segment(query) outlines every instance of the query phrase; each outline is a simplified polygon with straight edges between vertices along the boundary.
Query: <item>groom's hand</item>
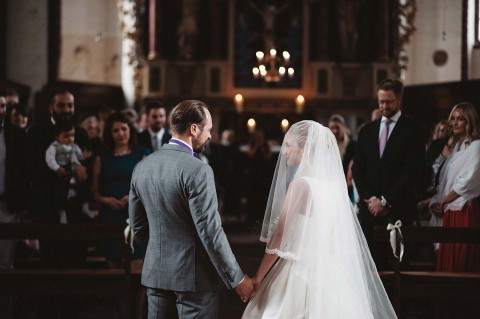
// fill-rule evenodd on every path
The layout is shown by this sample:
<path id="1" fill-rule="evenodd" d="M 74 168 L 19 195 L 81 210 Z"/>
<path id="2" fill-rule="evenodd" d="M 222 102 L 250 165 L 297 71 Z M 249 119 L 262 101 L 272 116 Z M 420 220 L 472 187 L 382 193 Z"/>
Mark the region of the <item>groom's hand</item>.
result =
<path id="1" fill-rule="evenodd" d="M 251 297 L 254 291 L 254 286 L 251 278 L 247 275 L 245 275 L 245 277 L 243 281 L 236 287 L 235 286 L 235 290 L 240 297 L 243 302 L 247 302 Z"/>

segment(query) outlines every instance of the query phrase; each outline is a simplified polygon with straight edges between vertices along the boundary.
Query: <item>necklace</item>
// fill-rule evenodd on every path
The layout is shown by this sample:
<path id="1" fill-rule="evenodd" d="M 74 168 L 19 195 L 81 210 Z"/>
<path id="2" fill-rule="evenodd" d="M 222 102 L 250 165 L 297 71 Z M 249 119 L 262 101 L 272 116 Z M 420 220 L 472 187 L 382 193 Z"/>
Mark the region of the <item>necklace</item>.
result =
<path id="1" fill-rule="evenodd" d="M 131 150 L 127 149 L 119 152 L 114 152 L 114 156 L 122 156 L 127 154 L 131 152 L 129 151 Z"/>

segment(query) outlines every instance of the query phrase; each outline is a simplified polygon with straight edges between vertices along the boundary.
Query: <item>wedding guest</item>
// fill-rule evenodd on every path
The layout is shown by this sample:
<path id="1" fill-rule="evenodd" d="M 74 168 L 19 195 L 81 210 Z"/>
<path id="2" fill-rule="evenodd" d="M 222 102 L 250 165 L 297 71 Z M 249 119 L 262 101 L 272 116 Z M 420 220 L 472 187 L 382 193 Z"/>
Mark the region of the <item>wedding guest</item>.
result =
<path id="1" fill-rule="evenodd" d="M 416 218 L 415 210 L 416 204 L 421 196 L 419 191 L 423 182 L 418 178 L 423 176 L 425 145 L 420 127 L 409 117 L 402 113 L 403 83 L 397 80 L 387 79 L 380 82 L 377 87 L 377 94 L 379 107 L 382 111 L 382 118 L 366 125 L 360 130 L 357 145 L 357 149 L 352 168 L 354 182 L 359 194 L 359 220 L 373 255 L 378 268 L 388 267 L 389 246 L 381 243 L 374 244 L 374 225 L 395 222 L 400 219 L 404 225 L 413 223 Z"/>
<path id="2" fill-rule="evenodd" d="M 99 123 L 98 128 L 99 126 L 99 131 L 98 135 L 102 140 L 103 136 L 103 132 L 106 120 L 114 111 L 114 109 L 110 106 L 104 106 L 99 109 L 98 114 Z"/>
<path id="3" fill-rule="evenodd" d="M 356 142 L 351 139 L 350 133 L 346 125 L 344 117 L 338 114 L 333 114 L 329 119 L 328 126 L 334 135 L 336 139 L 339 149 L 345 176 L 347 180 L 347 184 L 349 195 L 353 203 L 355 201 L 354 196 L 353 182 L 351 175 L 351 163 L 355 154 L 356 146 Z"/>
<path id="4" fill-rule="evenodd" d="M 266 139 L 263 131 L 256 130 L 249 144 L 248 154 L 249 160 L 247 185 L 248 209 L 248 218 L 250 222 L 256 222 L 262 220 L 268 195 L 270 184 L 270 180 L 273 174 L 274 167 L 273 156 L 270 145 Z"/>
<path id="5" fill-rule="evenodd" d="M 130 188 L 130 182 L 133 170 L 136 164 L 149 154 L 148 150 L 142 147 L 138 147 L 136 141 L 136 130 L 130 120 L 123 113 L 113 113 L 106 120 L 103 139 L 105 144 L 105 151 L 96 157 L 93 170 L 92 193 L 94 200 L 100 205 L 99 212 L 99 222 L 102 224 L 116 224 L 127 225 L 128 211 L 128 196 Z M 122 260 L 125 255 L 124 243 L 121 241 L 109 240 L 101 243 L 99 247 L 100 254 L 106 257 L 108 266 L 112 268 L 121 268 Z M 134 259 L 142 259 L 145 252 L 145 247 L 136 247 L 134 257 Z"/>
<path id="6" fill-rule="evenodd" d="M 480 189 L 480 125 L 479 118 L 474 106 L 470 103 L 463 102 L 454 106 L 450 114 L 449 119 L 453 134 L 453 150 L 446 160 L 440 173 L 438 186 L 436 195 L 432 199 L 430 205 L 433 223 L 445 227 L 480 227 L 480 207 L 479 203 Z M 480 244 L 476 243 L 465 244 L 461 243 L 440 243 L 437 259 L 437 271 L 458 272 L 480 272 Z"/>
<path id="7" fill-rule="evenodd" d="M 171 135 L 166 128 L 166 124 L 167 118 L 166 111 L 162 104 L 153 102 L 146 105 L 146 113 L 148 117 L 148 128 L 144 130 L 138 136 L 138 144 L 148 149 L 152 152 L 159 150 L 163 145 L 169 141 L 172 136 Z"/>
<path id="8" fill-rule="evenodd" d="M 450 129 L 448 121 L 444 120 L 442 120 L 435 125 L 434 131 L 432 137 L 432 141 L 442 139 L 450 135 Z"/>
<path id="9" fill-rule="evenodd" d="M 432 137 L 432 141 L 428 147 L 425 158 L 425 171 L 424 188 L 425 192 L 424 199 L 417 203 L 417 212 L 420 214 L 418 219 L 421 219 L 428 214 L 428 219 L 430 216 L 428 209 L 432 196 L 435 195 L 439 177 L 440 168 L 442 167 L 445 160 L 451 153 L 453 145 L 453 136 L 450 136 L 450 128 L 447 120 L 443 120 L 436 124 Z"/>
<path id="10" fill-rule="evenodd" d="M 29 179 L 29 185 L 27 207 L 27 217 L 34 222 L 60 224 L 60 217 L 52 200 L 54 192 L 53 186 L 57 174 L 49 168 L 45 160 L 45 151 L 55 139 L 54 129 L 57 124 L 66 121 L 73 121 L 75 110 L 75 102 L 73 94 L 67 91 L 60 91 L 54 95 L 49 106 L 50 117 L 36 122 L 28 129 L 26 139 L 26 157 L 28 161 L 26 168 Z M 76 241 L 64 242 L 62 241 L 40 240 L 40 259 L 42 263 L 52 267 L 77 267 L 85 261 L 86 255 L 86 242 Z M 74 205 L 68 207 L 69 223 L 84 223 L 86 218 L 81 212 L 81 205 Z M 75 127 L 75 142 L 83 151 L 88 148 L 88 138 L 86 133 L 81 127 Z M 85 182 L 87 177 L 86 168 L 82 165 L 75 165 L 75 176 L 79 182 Z"/>
<path id="11" fill-rule="evenodd" d="M 10 118 L 10 122 L 11 124 L 20 128 L 24 130 L 26 130 L 28 126 L 29 112 L 28 108 L 26 106 L 19 104 L 13 104 L 11 109 Z"/>
<path id="12" fill-rule="evenodd" d="M 345 175 L 347 174 L 348 166 L 355 155 L 356 143 L 351 139 L 348 128 L 347 128 L 344 117 L 338 114 L 334 114 L 329 118 L 328 125 L 329 129 L 331 130 L 335 137 L 340 151 L 340 154 Z"/>

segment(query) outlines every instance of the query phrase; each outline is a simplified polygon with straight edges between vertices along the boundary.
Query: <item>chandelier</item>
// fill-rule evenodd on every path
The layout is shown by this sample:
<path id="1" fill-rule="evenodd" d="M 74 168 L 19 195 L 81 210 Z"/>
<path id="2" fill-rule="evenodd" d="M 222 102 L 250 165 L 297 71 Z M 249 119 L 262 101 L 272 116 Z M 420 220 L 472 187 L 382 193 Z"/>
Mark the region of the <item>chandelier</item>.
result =
<path id="1" fill-rule="evenodd" d="M 278 82 L 287 75 L 289 78 L 293 78 L 294 74 L 294 70 L 292 67 L 288 67 L 290 59 L 290 55 L 288 51 L 283 51 L 281 55 L 277 55 L 277 51 L 275 49 L 271 49 L 268 55 L 261 51 L 256 52 L 257 61 L 258 65 L 252 69 L 253 76 L 257 79 L 262 79 L 268 82 Z"/>

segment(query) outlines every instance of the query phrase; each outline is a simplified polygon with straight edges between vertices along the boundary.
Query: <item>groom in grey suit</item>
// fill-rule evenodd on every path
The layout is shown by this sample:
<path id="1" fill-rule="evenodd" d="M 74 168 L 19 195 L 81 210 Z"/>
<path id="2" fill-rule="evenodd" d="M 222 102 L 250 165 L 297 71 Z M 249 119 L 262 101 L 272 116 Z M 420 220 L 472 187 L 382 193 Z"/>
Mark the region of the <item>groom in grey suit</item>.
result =
<path id="1" fill-rule="evenodd" d="M 243 273 L 233 254 L 223 230 L 217 208 L 217 199 L 212 169 L 193 155 L 203 151 L 205 145 L 211 137 L 212 119 L 207 107 L 203 102 L 191 100 L 180 102 L 173 110 L 171 116 L 171 126 L 173 137 L 168 144 L 163 145 L 161 152 L 157 152 L 147 157 L 136 166 L 132 178 L 129 200 L 129 216 L 134 236 L 143 240 L 149 240 L 142 272 L 142 283 L 147 289 L 149 319 L 168 318 L 216 318 L 218 314 L 218 296 L 217 291 L 220 280 L 229 288 L 234 288 L 244 302 L 250 298 L 253 291 L 253 285 L 251 279 Z"/>

